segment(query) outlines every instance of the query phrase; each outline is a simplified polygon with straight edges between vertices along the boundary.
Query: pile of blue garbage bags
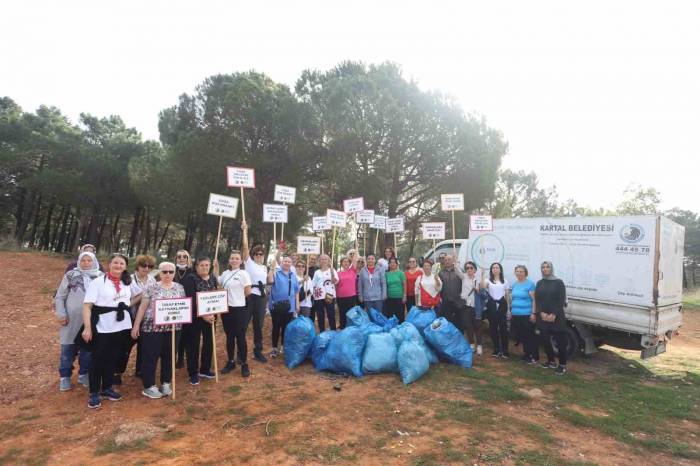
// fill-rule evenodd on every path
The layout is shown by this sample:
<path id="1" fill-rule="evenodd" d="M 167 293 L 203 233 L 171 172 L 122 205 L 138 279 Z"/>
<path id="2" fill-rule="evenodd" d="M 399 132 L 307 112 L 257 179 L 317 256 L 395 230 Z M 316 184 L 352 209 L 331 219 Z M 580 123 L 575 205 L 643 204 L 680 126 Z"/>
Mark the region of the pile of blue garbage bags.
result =
<path id="1" fill-rule="evenodd" d="M 347 312 L 347 327 L 340 331 L 330 330 L 317 334 L 312 320 L 302 316 L 295 319 L 287 325 L 284 336 L 284 346 L 285 364 L 290 370 L 310 358 L 316 370 L 361 377 L 366 374 L 379 373 L 399 373 L 404 384 L 410 384 L 426 374 L 430 365 L 443 361 L 467 368 L 472 367 L 472 350 L 462 333 L 451 323 L 444 318 L 437 318 L 434 310 L 423 310 L 413 307 L 409 312 L 404 323 L 399 324 L 396 316 L 389 318 L 372 308 L 368 313 L 357 305 Z"/>

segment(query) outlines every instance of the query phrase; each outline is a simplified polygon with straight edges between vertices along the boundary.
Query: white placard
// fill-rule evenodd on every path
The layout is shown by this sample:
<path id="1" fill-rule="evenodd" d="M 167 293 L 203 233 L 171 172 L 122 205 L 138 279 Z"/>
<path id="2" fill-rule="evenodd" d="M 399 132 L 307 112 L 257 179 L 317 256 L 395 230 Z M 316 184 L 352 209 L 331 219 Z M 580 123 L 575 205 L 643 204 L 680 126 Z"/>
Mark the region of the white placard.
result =
<path id="1" fill-rule="evenodd" d="M 391 218 L 386 220 L 386 233 L 395 233 L 404 231 L 404 217 L 397 217 L 395 218 Z"/>
<path id="2" fill-rule="evenodd" d="M 374 217 L 374 221 L 370 224 L 370 228 L 372 228 L 380 230 L 385 230 L 386 228 L 386 221 L 388 220 L 388 216 L 379 215 L 375 214 Z"/>
<path id="3" fill-rule="evenodd" d="M 229 167 L 227 169 L 227 186 L 232 187 L 255 188 L 255 174 L 253 169 L 238 167 Z"/>
<path id="4" fill-rule="evenodd" d="M 470 231 L 493 231 L 493 219 L 491 215 L 470 215 Z"/>
<path id="5" fill-rule="evenodd" d="M 183 298 L 155 299 L 155 314 L 154 325 L 159 326 L 187 323 L 192 323 L 192 297 Z"/>
<path id="6" fill-rule="evenodd" d="M 375 221 L 375 217 L 374 210 L 362 210 L 355 213 L 356 223 L 361 224 L 371 224 Z"/>
<path id="7" fill-rule="evenodd" d="M 296 193 L 296 188 L 280 185 L 275 185 L 274 201 L 278 202 L 289 203 L 295 203 Z"/>
<path id="8" fill-rule="evenodd" d="M 320 254 L 321 238 L 313 236 L 297 236 L 297 254 Z"/>
<path id="9" fill-rule="evenodd" d="M 227 291 L 223 290 L 219 291 L 196 292 L 197 306 L 197 314 L 199 317 L 207 315 L 220 314 L 228 312 Z"/>
<path id="10" fill-rule="evenodd" d="M 239 200 L 237 198 L 210 193 L 207 211 L 208 214 L 222 216 L 232 218 L 236 218 Z"/>
<path id="11" fill-rule="evenodd" d="M 263 222 L 272 223 L 288 223 L 288 206 L 284 205 L 274 204 L 263 204 Z"/>
<path id="12" fill-rule="evenodd" d="M 464 196 L 461 192 L 457 194 L 441 194 L 441 207 L 443 211 L 459 211 L 464 210 Z"/>
<path id="13" fill-rule="evenodd" d="M 347 223 L 347 217 L 345 213 L 341 211 L 331 209 L 327 209 L 327 214 L 328 224 L 332 227 L 336 226 L 339 227 L 345 227 Z"/>
<path id="14" fill-rule="evenodd" d="M 327 216 L 313 216 L 312 219 L 312 231 L 322 231 L 331 229 L 330 225 L 328 224 L 328 220 Z"/>
<path id="15" fill-rule="evenodd" d="M 444 222 L 428 222 L 426 223 L 422 223 L 422 237 L 425 239 L 445 239 L 446 233 L 446 226 Z"/>
<path id="16" fill-rule="evenodd" d="M 346 213 L 353 213 L 358 212 L 364 210 L 364 201 L 362 197 L 358 198 L 348 199 L 343 201 L 344 211 Z"/>

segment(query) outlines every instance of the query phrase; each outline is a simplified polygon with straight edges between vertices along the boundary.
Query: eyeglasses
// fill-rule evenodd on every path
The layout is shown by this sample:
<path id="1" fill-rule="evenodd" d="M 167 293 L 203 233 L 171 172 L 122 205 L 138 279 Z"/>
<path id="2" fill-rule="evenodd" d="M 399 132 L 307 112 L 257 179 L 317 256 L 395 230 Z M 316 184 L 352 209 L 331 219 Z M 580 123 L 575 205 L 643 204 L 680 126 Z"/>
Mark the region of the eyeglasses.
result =
<path id="1" fill-rule="evenodd" d="M 466 266 L 466 269 L 470 269 L 474 270 L 475 268 L 472 266 Z"/>
<path id="2" fill-rule="evenodd" d="M 173 270 L 161 270 L 160 273 L 163 274 L 173 274 L 176 272 Z"/>
<path id="3" fill-rule="evenodd" d="M 154 267 L 154 265 L 148 264 L 139 264 L 138 267 L 146 268 L 149 269 L 153 269 Z"/>
<path id="4" fill-rule="evenodd" d="M 179 259 L 189 259 L 189 256 L 185 255 L 177 255 L 176 258 Z"/>
<path id="5" fill-rule="evenodd" d="M 407 262 L 411 263 L 415 263 L 417 261 L 415 260 L 410 260 Z"/>
<path id="6" fill-rule="evenodd" d="M 261 252 L 258 252 L 253 255 L 255 256 L 263 256 L 265 255 Z"/>

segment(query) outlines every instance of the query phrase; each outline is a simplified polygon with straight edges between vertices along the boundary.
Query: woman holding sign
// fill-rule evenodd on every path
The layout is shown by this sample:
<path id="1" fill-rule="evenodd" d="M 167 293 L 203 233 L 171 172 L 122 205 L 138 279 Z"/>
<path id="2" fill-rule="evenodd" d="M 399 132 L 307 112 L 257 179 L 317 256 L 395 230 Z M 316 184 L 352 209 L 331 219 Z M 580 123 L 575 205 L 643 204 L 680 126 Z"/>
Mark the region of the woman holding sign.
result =
<path id="1" fill-rule="evenodd" d="M 328 319 L 330 330 L 336 330 L 335 312 L 336 296 L 336 290 L 335 286 L 338 282 L 338 277 L 336 271 L 332 268 L 330 256 L 323 254 L 319 257 L 319 268 L 315 273 L 312 281 L 313 285 L 313 296 L 314 300 L 311 315 L 314 321 L 314 315 L 318 317 L 319 331 L 325 331 L 325 325 L 324 312 Z"/>
<path id="2" fill-rule="evenodd" d="M 201 256 L 196 259 L 194 265 L 194 272 L 185 277 L 182 284 L 184 288 L 186 296 L 192 298 L 193 321 L 189 324 L 183 324 L 181 338 L 184 342 L 187 358 L 187 365 L 190 384 L 195 385 L 199 384 L 199 378 L 214 379 L 215 375 L 211 370 L 213 349 L 212 338 L 212 325 L 215 320 L 215 315 L 207 315 L 197 318 L 197 301 L 196 296 L 197 292 L 213 291 L 217 289 L 217 278 L 211 274 L 211 261 L 209 257 Z M 200 339 L 201 341 L 201 357 L 200 361 Z"/>
<path id="3" fill-rule="evenodd" d="M 131 329 L 132 323 L 129 308 L 132 304 L 131 278 L 127 271 L 128 259 L 123 254 L 115 253 L 110 257 L 108 271 L 106 275 L 92 281 L 86 291 L 83 307 L 83 328 L 81 336 L 83 341 L 92 344 L 92 359 L 89 375 L 90 394 L 87 407 L 95 409 L 101 407 L 101 397 L 118 402 L 123 396 L 113 389 L 113 379 L 116 363 L 123 345 L 124 331 Z"/>
<path id="4" fill-rule="evenodd" d="M 185 289 L 181 284 L 174 282 L 176 267 L 172 262 L 163 262 L 159 265 L 160 281 L 149 284 L 143 294 L 130 335 L 134 340 L 138 339 L 140 343 L 141 358 L 141 369 L 143 388 L 142 395 L 152 399 L 158 399 L 172 394 L 171 384 L 172 380 L 172 355 L 171 336 L 172 326 L 168 325 L 160 326 L 155 326 L 155 301 L 159 299 L 185 298 Z M 155 383 L 156 368 L 160 359 L 160 388 Z M 180 324 L 175 324 L 175 331 L 180 330 Z"/>
<path id="5" fill-rule="evenodd" d="M 252 293 L 251 278 L 247 271 L 241 269 L 242 255 L 240 251 L 233 250 L 229 258 L 229 268 L 219 277 L 218 282 L 228 293 L 229 312 L 222 314 L 222 322 L 226 335 L 227 365 L 220 371 L 224 374 L 231 372 L 235 367 L 235 345 L 238 344 L 238 360 L 241 365 L 241 375 L 245 378 L 250 377 L 250 370 L 247 361 L 247 349 L 246 332 L 250 318 L 249 309 L 245 300 Z"/>

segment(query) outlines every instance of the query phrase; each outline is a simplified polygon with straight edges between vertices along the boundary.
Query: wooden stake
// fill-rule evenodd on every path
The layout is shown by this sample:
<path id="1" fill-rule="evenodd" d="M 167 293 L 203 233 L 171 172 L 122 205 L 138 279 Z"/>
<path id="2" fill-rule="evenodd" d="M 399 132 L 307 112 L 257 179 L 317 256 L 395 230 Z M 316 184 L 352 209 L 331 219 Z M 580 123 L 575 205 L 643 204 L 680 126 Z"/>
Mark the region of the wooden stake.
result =
<path id="1" fill-rule="evenodd" d="M 222 220 L 223 218 L 221 215 L 220 218 L 218 228 L 216 244 L 214 262 L 216 265 L 218 262 L 218 256 L 220 237 L 222 224 Z"/>
<path id="2" fill-rule="evenodd" d="M 434 238 L 433 237 L 432 243 L 433 253 L 433 257 L 435 254 L 435 250 L 436 242 Z"/>
<path id="3" fill-rule="evenodd" d="M 282 223 L 281 228 L 281 240 L 283 243 L 284 239 L 284 229 L 285 225 L 286 224 Z M 284 202 L 281 204 L 286 205 L 286 203 Z"/>
<path id="4" fill-rule="evenodd" d="M 277 246 L 276 231 L 276 223 L 273 223 L 273 247 L 275 248 L 275 252 L 277 250 Z"/>
<path id="5" fill-rule="evenodd" d="M 245 210 L 244 189 L 245 188 L 241 187 L 240 186 L 241 196 L 242 216 L 243 222 L 245 222 L 246 221 Z"/>
<path id="6" fill-rule="evenodd" d="M 322 231 L 321 236 L 321 254 L 324 254 L 324 246 L 325 232 Z"/>
<path id="7" fill-rule="evenodd" d="M 374 249 L 373 249 L 372 253 L 376 254 L 378 245 L 379 229 L 376 229 L 376 233 L 374 245 Z"/>
<path id="8" fill-rule="evenodd" d="M 216 317 L 212 325 L 212 353 L 213 357 L 214 369 L 216 383 L 220 382 L 219 381 L 219 376 L 217 356 L 216 347 L 217 347 L 216 342 L 216 333 L 215 329 L 216 325 Z"/>
<path id="9" fill-rule="evenodd" d="M 398 251 L 396 239 L 396 232 L 394 232 L 393 237 L 394 254 L 398 261 Z"/>
<path id="10" fill-rule="evenodd" d="M 175 382 L 176 376 L 176 347 L 175 343 L 176 337 L 175 325 L 173 323 L 171 333 L 171 368 L 172 374 L 171 378 L 172 386 L 172 399 L 175 400 L 176 398 L 176 380 Z"/>
<path id="11" fill-rule="evenodd" d="M 366 256 L 366 242 L 368 230 L 369 229 L 368 225 L 365 225 L 363 231 L 363 256 Z M 359 256 L 359 252 L 358 250 L 358 254 Z"/>
<path id="12" fill-rule="evenodd" d="M 331 262 L 331 266 L 333 266 L 334 260 L 335 249 L 336 239 L 336 234 L 337 228 L 335 225 L 333 228 L 333 236 L 332 249 Z"/>
<path id="13" fill-rule="evenodd" d="M 452 215 L 452 226 L 453 246 L 453 255 L 456 262 L 457 257 L 456 256 L 456 244 L 455 219 L 455 215 L 454 211 L 455 210 L 451 211 Z"/>

